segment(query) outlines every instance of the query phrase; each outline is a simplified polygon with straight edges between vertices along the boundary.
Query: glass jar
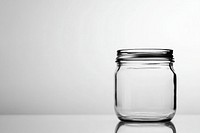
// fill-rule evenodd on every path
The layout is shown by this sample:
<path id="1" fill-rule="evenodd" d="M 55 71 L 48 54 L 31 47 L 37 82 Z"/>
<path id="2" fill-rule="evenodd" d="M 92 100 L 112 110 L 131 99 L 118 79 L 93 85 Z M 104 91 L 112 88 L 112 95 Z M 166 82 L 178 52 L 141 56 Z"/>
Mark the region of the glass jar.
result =
<path id="1" fill-rule="evenodd" d="M 173 68 L 173 61 L 174 63 L 173 54 L 173 50 L 169 49 L 123 49 L 117 51 L 117 57 L 116 61 L 117 65 L 117 69 L 115 75 L 115 111 L 119 119 L 125 121 L 168 121 L 172 119 L 175 114 L 176 108 L 176 75 Z"/>

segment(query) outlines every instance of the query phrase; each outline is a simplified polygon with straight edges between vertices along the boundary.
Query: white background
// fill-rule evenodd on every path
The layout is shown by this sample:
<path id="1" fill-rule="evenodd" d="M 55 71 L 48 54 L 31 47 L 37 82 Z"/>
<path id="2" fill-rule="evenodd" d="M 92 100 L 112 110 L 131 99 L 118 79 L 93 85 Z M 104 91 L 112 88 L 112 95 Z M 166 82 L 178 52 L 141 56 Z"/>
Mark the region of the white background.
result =
<path id="1" fill-rule="evenodd" d="M 100 113 L 109 114 L 114 113 L 114 78 L 116 50 L 123 48 L 170 48 L 174 50 L 175 61 L 175 69 L 178 76 L 178 113 L 200 113 L 200 108 L 199 104 L 200 98 L 200 16 L 200 0 L 0 0 L 0 114 L 102 114 Z"/>

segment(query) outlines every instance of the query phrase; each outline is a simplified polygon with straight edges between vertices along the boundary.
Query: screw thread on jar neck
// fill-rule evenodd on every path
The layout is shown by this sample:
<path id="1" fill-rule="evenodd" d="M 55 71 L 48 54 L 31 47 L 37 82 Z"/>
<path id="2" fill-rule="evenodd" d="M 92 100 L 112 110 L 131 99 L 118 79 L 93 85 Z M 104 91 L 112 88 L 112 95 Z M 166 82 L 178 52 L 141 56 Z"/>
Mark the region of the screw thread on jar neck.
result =
<path id="1" fill-rule="evenodd" d="M 139 61 L 162 61 L 160 62 L 164 61 L 173 63 L 174 61 L 173 54 L 173 50 L 169 49 L 122 49 L 117 51 L 117 55 L 116 62 L 118 63 L 122 62 Z"/>

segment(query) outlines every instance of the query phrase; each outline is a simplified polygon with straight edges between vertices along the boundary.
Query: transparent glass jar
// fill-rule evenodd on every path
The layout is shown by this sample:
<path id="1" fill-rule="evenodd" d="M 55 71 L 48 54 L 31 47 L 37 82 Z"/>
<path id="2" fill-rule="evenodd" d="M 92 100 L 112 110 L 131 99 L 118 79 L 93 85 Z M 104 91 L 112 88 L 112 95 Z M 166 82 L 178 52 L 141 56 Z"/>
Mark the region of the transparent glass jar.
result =
<path id="1" fill-rule="evenodd" d="M 173 68 L 173 61 L 174 63 L 173 54 L 173 50 L 169 49 L 123 49 L 117 51 L 117 57 L 116 61 L 117 65 L 117 69 L 115 73 L 115 111 L 119 119 L 125 121 L 168 121 L 172 119 L 175 114 L 176 108 L 176 75 Z"/>

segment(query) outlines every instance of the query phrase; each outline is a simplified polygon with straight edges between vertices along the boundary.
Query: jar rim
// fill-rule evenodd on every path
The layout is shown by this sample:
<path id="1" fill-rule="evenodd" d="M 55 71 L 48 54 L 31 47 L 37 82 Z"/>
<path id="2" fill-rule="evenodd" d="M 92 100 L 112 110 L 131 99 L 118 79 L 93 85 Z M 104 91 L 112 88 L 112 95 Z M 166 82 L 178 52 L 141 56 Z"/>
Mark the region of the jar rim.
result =
<path id="1" fill-rule="evenodd" d="M 116 62 L 123 61 L 146 61 L 150 60 L 163 61 L 169 61 L 174 62 L 173 54 L 173 50 L 171 49 L 152 48 L 136 48 L 134 49 L 123 49 L 117 50 L 117 57 Z"/>
<path id="2" fill-rule="evenodd" d="M 173 50 L 172 49 L 168 49 L 154 48 L 136 48 L 132 49 L 120 49 L 116 51 L 121 53 L 126 52 L 126 53 L 129 52 L 127 53 L 138 52 L 173 52 Z"/>

